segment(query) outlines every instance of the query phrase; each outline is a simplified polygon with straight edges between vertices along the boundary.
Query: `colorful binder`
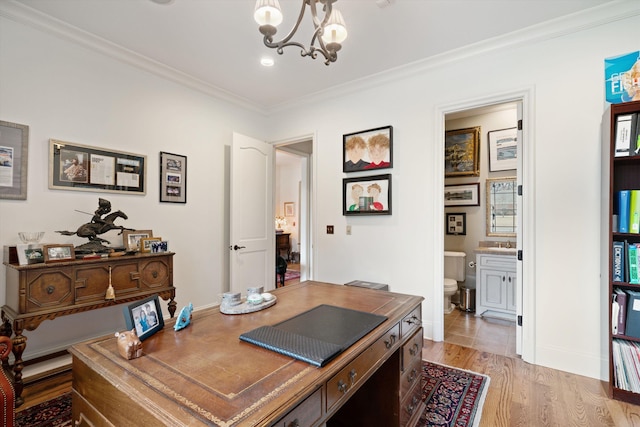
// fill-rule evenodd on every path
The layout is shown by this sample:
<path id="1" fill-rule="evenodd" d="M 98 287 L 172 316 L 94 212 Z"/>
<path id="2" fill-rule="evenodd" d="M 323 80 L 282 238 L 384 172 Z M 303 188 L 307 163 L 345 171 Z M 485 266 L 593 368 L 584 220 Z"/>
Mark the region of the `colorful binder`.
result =
<path id="1" fill-rule="evenodd" d="M 640 190 L 630 190 L 629 207 L 629 233 L 640 233 Z"/>
<path id="2" fill-rule="evenodd" d="M 621 233 L 629 233 L 629 218 L 630 196 L 630 190 L 623 190 L 618 192 L 618 229 L 617 231 Z"/>
<path id="3" fill-rule="evenodd" d="M 612 280 L 615 282 L 625 282 L 625 246 L 624 242 L 620 241 L 613 241 L 613 259 L 612 272 L 613 270 Z"/>

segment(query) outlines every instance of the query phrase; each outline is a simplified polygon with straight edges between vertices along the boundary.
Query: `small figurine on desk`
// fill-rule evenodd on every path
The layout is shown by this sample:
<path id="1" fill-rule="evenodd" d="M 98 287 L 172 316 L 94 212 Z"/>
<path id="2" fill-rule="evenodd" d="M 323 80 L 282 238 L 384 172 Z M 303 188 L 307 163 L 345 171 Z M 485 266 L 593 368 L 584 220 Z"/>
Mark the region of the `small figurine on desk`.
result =
<path id="1" fill-rule="evenodd" d="M 115 334 L 117 341 L 118 351 L 122 357 L 128 360 L 134 359 L 142 356 L 142 344 L 135 331 L 135 329 L 130 330 L 132 331 L 127 331 L 119 333 L 117 331 Z"/>
<path id="2" fill-rule="evenodd" d="M 189 325 L 191 320 L 191 315 L 193 308 L 192 302 L 189 305 L 182 308 L 177 318 L 176 322 L 174 326 L 174 330 L 177 331 L 182 329 Z"/>

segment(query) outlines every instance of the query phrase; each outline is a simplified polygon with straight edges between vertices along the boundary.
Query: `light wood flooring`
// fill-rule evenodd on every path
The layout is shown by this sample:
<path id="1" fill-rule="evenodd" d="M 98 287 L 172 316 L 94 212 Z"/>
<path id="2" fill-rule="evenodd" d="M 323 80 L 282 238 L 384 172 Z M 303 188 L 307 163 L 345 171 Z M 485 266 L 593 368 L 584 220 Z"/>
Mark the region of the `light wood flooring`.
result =
<path id="1" fill-rule="evenodd" d="M 469 313 L 461 311 L 456 308 L 453 312 L 444 316 L 444 341 L 450 343 L 511 357 L 518 357 L 516 353 L 516 334 L 515 323 L 500 319 L 476 317 L 474 313 Z"/>

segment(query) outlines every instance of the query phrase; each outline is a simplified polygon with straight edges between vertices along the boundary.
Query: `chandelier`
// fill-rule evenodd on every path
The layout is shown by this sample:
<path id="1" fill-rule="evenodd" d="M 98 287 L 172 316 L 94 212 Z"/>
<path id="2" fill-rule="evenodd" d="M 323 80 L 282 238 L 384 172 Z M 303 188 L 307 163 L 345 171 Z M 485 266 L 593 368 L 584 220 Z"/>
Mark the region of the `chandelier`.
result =
<path id="1" fill-rule="evenodd" d="M 343 16 L 338 10 L 333 8 L 333 3 L 338 0 L 302 0 L 302 7 L 296 23 L 291 30 L 282 40 L 274 42 L 273 37 L 277 31 L 277 27 L 282 21 L 283 17 L 278 0 L 257 0 L 253 17 L 260 26 L 259 30 L 264 36 L 264 43 L 267 47 L 275 48 L 278 54 L 283 54 L 283 48 L 289 46 L 296 46 L 301 48 L 301 56 L 309 56 L 315 60 L 319 52 L 324 56 L 326 65 L 336 61 L 338 52 L 341 48 L 341 43 L 347 38 L 347 32 Z M 298 42 L 291 40 L 299 28 L 307 6 L 311 12 L 314 28 L 309 48 Z M 320 19 L 317 12 L 318 3 L 323 5 L 324 18 Z"/>

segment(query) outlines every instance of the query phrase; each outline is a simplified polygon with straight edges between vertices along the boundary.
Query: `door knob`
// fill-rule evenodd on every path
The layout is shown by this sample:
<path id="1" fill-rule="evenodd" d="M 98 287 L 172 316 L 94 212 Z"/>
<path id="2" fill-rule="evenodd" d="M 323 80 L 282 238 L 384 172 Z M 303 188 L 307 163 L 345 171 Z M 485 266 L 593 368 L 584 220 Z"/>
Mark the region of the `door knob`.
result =
<path id="1" fill-rule="evenodd" d="M 230 249 L 237 250 L 247 248 L 244 246 L 238 246 L 237 244 L 233 246 L 230 246 Z"/>

